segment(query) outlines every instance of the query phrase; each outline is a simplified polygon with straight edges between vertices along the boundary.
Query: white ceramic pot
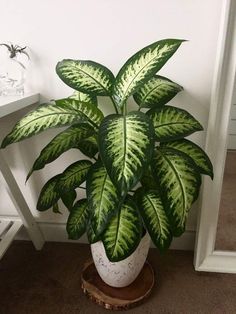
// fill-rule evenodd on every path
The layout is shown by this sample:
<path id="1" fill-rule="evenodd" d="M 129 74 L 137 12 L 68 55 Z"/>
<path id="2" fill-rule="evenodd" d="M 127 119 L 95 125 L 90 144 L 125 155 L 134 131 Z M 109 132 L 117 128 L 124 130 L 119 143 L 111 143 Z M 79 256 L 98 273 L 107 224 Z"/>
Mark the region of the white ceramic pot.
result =
<path id="1" fill-rule="evenodd" d="M 93 259 L 97 270 L 100 276 L 105 283 L 113 287 L 119 287 L 119 288 L 127 286 L 133 282 L 137 277 L 142 269 L 147 257 L 148 252 L 150 244 L 150 236 L 146 233 L 136 250 L 127 258 L 119 262 L 110 262 L 107 257 L 105 251 L 102 241 L 99 241 L 91 245 L 91 250 Z"/>

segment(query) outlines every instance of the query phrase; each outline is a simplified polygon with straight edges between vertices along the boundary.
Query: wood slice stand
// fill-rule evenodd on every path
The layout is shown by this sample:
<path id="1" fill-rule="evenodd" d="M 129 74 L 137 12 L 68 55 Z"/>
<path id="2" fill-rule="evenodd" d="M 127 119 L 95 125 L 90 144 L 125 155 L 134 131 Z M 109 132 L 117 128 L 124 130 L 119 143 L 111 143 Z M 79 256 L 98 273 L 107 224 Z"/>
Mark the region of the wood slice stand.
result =
<path id="1" fill-rule="evenodd" d="M 110 286 L 103 282 L 98 273 L 93 262 L 91 260 L 85 264 L 81 277 L 82 281 L 82 289 L 85 294 L 94 302 L 101 306 L 107 309 L 114 310 L 127 310 L 136 306 L 142 303 L 150 294 L 154 284 L 154 273 L 152 267 L 147 261 L 139 275 L 133 283 L 126 287 L 122 288 L 115 288 Z"/>

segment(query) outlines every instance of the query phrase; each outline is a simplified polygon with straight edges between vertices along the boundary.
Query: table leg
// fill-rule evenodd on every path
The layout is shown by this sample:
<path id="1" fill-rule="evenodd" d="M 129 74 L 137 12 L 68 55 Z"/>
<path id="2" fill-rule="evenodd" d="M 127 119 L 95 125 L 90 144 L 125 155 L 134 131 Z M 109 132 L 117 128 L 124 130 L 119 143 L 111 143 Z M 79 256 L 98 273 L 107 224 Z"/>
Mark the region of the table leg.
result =
<path id="1" fill-rule="evenodd" d="M 0 150 L 0 170 L 9 188 L 9 193 L 19 215 L 36 249 L 39 250 L 43 247 L 45 241 L 41 232 L 31 212 L 21 191 L 3 155 Z"/>

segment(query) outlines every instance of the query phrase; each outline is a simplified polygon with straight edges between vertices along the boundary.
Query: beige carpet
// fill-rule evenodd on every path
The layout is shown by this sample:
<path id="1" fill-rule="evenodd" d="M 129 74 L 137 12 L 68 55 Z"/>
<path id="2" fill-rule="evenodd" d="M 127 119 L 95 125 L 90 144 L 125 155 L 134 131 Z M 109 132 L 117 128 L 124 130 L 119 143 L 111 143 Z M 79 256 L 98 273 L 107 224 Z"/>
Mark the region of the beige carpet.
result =
<path id="1" fill-rule="evenodd" d="M 223 250 L 236 251 L 236 151 L 228 151 L 226 161 L 223 183 L 222 190 L 220 207 L 217 231 L 216 241 L 215 248 L 218 250 Z"/>
<path id="2" fill-rule="evenodd" d="M 42 251 L 36 252 L 30 242 L 19 241 L 14 243 L 0 262 L 0 314 L 89 314 L 112 313 L 94 304 L 83 295 L 80 286 L 80 278 L 82 265 L 90 256 L 89 245 L 61 243 L 47 243 Z M 193 268 L 193 253 L 182 251 L 169 251 L 161 256 L 156 249 L 150 249 L 149 260 L 155 270 L 156 278 L 156 284 L 152 294 L 143 305 L 128 311 L 126 313 L 143 314 L 169 313 L 174 314 L 196 313 L 217 314 L 236 314 L 236 276 L 228 274 L 204 273 L 196 273 Z"/>

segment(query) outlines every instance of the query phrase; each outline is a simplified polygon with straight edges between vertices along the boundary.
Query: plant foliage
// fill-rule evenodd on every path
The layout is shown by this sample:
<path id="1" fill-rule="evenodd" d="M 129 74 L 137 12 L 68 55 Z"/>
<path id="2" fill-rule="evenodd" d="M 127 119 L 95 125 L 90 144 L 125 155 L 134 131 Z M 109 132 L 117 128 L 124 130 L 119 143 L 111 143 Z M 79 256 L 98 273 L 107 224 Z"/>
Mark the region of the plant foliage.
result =
<path id="1" fill-rule="evenodd" d="M 183 90 L 182 86 L 157 73 L 180 47 L 184 40 L 176 39 L 162 39 L 136 52 L 121 68 L 116 77 L 112 73 L 107 67 L 92 61 L 64 59 L 56 65 L 56 71 L 61 80 L 75 90 L 69 97 L 41 105 L 21 119 L 3 141 L 1 147 L 23 140 L 51 128 L 69 126 L 68 128 L 58 133 L 43 149 L 31 168 L 27 180 L 34 171 L 43 168 L 70 149 L 79 150 L 84 156 L 70 165 L 61 173 L 50 179 L 43 187 L 38 200 L 37 209 L 43 211 L 52 208 L 55 213 L 59 213 L 58 203 L 60 198 L 70 212 L 67 224 L 67 231 L 70 239 L 79 239 L 86 231 L 90 244 L 102 239 L 108 258 L 114 262 L 125 259 L 136 249 L 141 239 L 143 230 L 147 230 L 154 244 L 162 251 L 168 248 L 174 236 L 179 236 L 184 232 L 189 211 L 198 196 L 201 183 L 201 174 L 209 175 L 213 179 L 213 168 L 208 156 L 201 148 L 185 137 L 204 128 L 189 112 L 169 104 L 173 97 Z M 108 96 L 115 113 L 104 117 L 97 100 L 97 96 Z M 85 183 L 87 198 L 77 200 L 76 189 L 85 187 L 80 185 Z M 132 96 L 137 105 L 136 111 L 130 111 L 127 100 Z"/>

